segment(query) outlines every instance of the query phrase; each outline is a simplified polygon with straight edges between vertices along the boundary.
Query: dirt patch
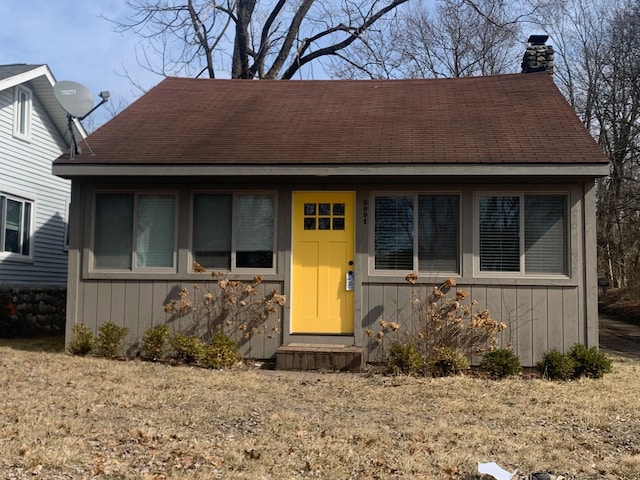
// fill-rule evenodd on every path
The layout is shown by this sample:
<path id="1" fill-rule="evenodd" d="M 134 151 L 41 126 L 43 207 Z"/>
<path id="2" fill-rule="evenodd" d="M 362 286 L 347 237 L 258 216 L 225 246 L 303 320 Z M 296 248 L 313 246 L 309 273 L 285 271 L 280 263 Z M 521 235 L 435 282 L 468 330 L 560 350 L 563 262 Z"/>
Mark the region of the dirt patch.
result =
<path id="1" fill-rule="evenodd" d="M 599 312 L 607 316 L 627 323 L 631 323 L 636 325 L 640 325 L 640 292 L 633 290 L 611 289 L 603 296 L 601 296 L 599 303 Z"/>
<path id="2" fill-rule="evenodd" d="M 601 314 L 599 317 L 599 337 L 601 350 L 605 352 L 636 360 L 640 360 L 640 325 L 627 322 L 611 318 L 610 316 Z"/>

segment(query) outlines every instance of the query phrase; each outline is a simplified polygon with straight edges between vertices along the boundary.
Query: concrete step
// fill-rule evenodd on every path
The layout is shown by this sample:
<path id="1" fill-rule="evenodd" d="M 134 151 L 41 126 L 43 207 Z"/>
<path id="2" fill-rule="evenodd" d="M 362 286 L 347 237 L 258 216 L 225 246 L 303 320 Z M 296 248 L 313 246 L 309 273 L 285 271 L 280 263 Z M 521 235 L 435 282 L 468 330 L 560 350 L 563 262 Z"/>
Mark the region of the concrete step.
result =
<path id="1" fill-rule="evenodd" d="M 281 370 L 317 370 L 340 371 L 359 371 L 363 369 L 364 365 L 364 356 L 363 347 L 332 344 L 289 343 L 278 348 L 276 352 L 276 369 Z"/>

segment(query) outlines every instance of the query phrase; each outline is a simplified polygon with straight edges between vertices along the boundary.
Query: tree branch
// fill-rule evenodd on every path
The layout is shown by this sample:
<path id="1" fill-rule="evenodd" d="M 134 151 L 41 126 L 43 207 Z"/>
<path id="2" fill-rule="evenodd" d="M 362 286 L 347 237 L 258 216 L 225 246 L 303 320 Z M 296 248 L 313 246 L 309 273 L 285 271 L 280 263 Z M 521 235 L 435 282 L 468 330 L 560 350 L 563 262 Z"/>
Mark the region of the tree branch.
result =
<path id="1" fill-rule="evenodd" d="M 264 78 L 276 78 L 277 74 L 281 70 L 288 55 L 292 48 L 293 43 L 299 32 L 301 24 L 315 0 L 304 0 L 296 12 L 287 31 L 287 34 L 279 52 L 271 67 L 266 74 Z"/>
<path id="2" fill-rule="evenodd" d="M 395 0 L 364 21 L 359 27 L 344 27 L 342 28 L 336 27 L 332 30 L 342 30 L 349 33 L 349 37 L 342 41 L 327 47 L 322 48 L 304 56 L 297 55 L 292 63 L 283 74 L 280 78 L 287 79 L 291 79 L 300 68 L 307 63 L 322 56 L 331 55 L 347 47 L 380 18 L 400 5 L 405 3 L 409 0 Z M 311 43 L 308 41 L 301 47 L 300 51 L 305 51 Z M 319 38 L 328 34 L 327 30 L 313 38 Z"/>

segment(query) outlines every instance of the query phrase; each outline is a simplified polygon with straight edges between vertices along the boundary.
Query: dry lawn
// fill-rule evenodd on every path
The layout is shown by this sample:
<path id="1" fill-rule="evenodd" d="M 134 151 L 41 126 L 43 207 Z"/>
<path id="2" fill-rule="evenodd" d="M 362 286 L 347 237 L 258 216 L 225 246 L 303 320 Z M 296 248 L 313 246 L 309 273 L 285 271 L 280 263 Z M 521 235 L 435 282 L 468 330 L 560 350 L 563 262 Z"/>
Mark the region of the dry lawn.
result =
<path id="1" fill-rule="evenodd" d="M 0 477 L 10 479 L 284 479 L 307 478 L 342 479 L 406 478 L 425 479 L 477 479 L 477 462 L 494 461 L 503 467 L 525 473 L 551 470 L 576 479 L 640 479 L 640 362 L 616 357 L 613 372 L 602 379 L 560 383 L 524 378 L 501 381 L 472 378 L 421 379 L 360 374 L 289 373 L 253 370 L 214 371 L 141 362 L 72 357 L 56 351 L 31 351 L 32 345 L 4 341 L 0 342 Z"/>

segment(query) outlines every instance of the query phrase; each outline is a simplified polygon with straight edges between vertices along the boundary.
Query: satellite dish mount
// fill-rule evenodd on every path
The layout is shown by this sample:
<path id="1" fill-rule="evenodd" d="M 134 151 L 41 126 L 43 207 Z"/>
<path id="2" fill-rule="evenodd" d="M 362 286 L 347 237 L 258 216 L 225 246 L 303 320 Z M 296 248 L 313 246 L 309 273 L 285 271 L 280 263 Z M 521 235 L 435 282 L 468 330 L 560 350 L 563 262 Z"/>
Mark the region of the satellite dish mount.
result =
<path id="1" fill-rule="evenodd" d="M 94 106 L 93 96 L 89 90 L 84 86 L 76 82 L 70 81 L 59 81 L 53 87 L 55 96 L 58 102 L 67 113 L 68 127 L 73 143 L 72 155 L 79 155 L 81 151 L 77 143 L 73 130 L 73 119 L 82 120 L 108 101 L 110 95 L 109 91 L 104 91 L 100 92 L 101 102 Z"/>

